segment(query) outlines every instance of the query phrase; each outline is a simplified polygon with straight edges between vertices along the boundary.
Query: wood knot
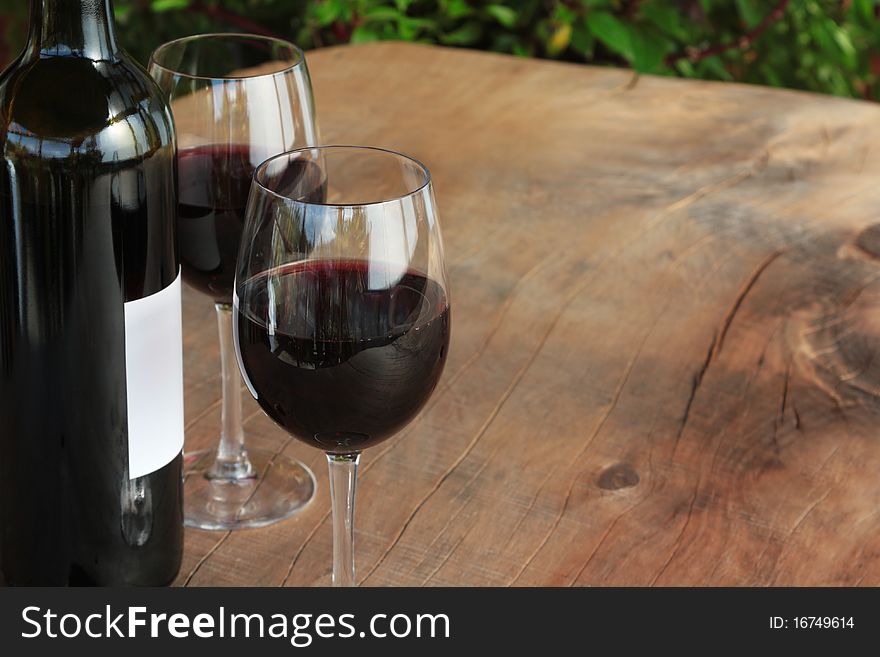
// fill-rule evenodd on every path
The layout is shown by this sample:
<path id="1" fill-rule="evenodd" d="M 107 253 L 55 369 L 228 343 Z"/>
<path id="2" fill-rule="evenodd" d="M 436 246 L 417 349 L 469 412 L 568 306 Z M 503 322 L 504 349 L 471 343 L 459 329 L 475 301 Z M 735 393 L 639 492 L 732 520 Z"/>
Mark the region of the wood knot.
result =
<path id="1" fill-rule="evenodd" d="M 598 486 L 603 489 L 610 490 L 616 490 L 635 486 L 639 483 L 640 479 L 636 471 L 630 465 L 623 463 L 619 463 L 608 467 L 602 471 L 598 479 Z"/>
<path id="2" fill-rule="evenodd" d="M 870 257 L 880 259 L 880 224 L 874 224 L 864 229 L 857 237 L 855 244 L 859 249 Z"/>

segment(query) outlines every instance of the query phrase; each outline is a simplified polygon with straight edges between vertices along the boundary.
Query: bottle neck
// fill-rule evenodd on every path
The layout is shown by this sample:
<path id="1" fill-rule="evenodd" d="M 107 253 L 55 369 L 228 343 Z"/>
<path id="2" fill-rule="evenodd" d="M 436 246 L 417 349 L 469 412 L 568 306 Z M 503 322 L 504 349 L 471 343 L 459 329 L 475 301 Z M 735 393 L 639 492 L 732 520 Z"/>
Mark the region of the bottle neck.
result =
<path id="1" fill-rule="evenodd" d="M 79 56 L 94 60 L 108 60 L 115 59 L 118 51 L 111 0 L 31 0 L 31 18 L 30 29 L 26 52 L 28 58 L 43 56 Z"/>

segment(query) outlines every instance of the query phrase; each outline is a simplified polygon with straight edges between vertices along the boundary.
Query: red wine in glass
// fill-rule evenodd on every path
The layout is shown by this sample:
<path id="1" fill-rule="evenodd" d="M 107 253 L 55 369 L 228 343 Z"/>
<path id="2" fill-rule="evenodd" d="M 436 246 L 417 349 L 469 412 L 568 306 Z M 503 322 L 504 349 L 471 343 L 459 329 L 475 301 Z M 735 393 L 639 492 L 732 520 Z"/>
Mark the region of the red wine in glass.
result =
<path id="1" fill-rule="evenodd" d="M 240 287 L 236 323 L 237 340 L 244 376 L 261 407 L 272 419 L 296 437 L 324 451 L 346 453 L 365 449 L 393 435 L 413 418 L 429 398 L 443 370 L 450 336 L 450 313 L 445 291 L 438 283 L 415 271 L 394 272 L 388 267 L 356 260 L 306 260 L 256 275 Z"/>
<path id="2" fill-rule="evenodd" d="M 191 286 L 214 299 L 216 303 L 231 303 L 235 272 L 235 264 L 242 232 L 245 212 L 253 171 L 260 158 L 252 156 L 250 146 L 219 144 L 181 150 L 178 155 L 179 200 L 178 205 L 178 234 L 184 280 Z"/>
<path id="3" fill-rule="evenodd" d="M 179 200 L 178 205 L 178 232 L 183 276 L 185 281 L 197 290 L 211 297 L 216 303 L 231 304 L 234 285 L 235 267 L 243 229 L 246 208 L 254 169 L 266 157 L 248 145 L 232 144 L 216 144 L 181 150 L 178 155 Z M 308 173 L 316 175 L 318 171 L 314 165 L 304 162 L 299 166 L 293 166 L 284 174 L 294 180 Z M 303 185 L 299 183 L 301 188 L 307 187 L 311 190 L 302 200 L 319 204 L 325 196 L 322 184 Z"/>

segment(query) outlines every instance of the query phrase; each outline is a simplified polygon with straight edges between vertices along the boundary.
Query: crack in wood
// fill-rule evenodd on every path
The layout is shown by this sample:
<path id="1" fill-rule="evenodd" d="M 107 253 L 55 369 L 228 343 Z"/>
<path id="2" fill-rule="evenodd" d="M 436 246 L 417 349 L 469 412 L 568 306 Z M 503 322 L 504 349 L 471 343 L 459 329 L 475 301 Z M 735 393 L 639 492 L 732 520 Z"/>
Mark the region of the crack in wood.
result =
<path id="1" fill-rule="evenodd" d="M 228 530 L 196 564 L 186 577 L 183 583 L 183 587 L 188 587 L 196 574 L 208 560 L 232 534 L 232 531 Z"/>
<path id="2" fill-rule="evenodd" d="M 567 491 L 562 507 L 553 524 L 545 534 L 541 541 L 526 561 L 520 568 L 516 574 L 507 584 L 508 587 L 513 586 L 525 572 L 544 547 L 555 532 L 566 512 L 574 486 L 574 481 Z"/>
<path id="3" fill-rule="evenodd" d="M 425 554 L 420 562 L 413 568 L 413 572 L 426 560 L 430 549 L 436 542 L 455 521 L 467 506 L 467 499 L 455 512 L 425 550 Z M 477 480 L 493 460 L 498 451 L 505 447 L 500 444 L 486 459 L 480 467 L 461 488 L 462 491 L 467 489 L 473 482 Z M 451 553 L 447 553 L 444 563 L 451 557 Z M 458 547 L 459 542 L 453 548 L 453 550 Z M 426 584 L 428 580 L 425 580 L 422 585 Z M 470 534 L 470 528 L 466 533 Z"/>
<path id="4" fill-rule="evenodd" d="M 315 525 L 302 543 L 297 551 L 294 555 L 289 565 L 285 576 L 278 587 L 284 587 L 291 576 L 294 569 L 295 565 L 309 543 L 317 532 L 329 518 L 332 512 L 328 510 Z"/>
<path id="5" fill-rule="evenodd" d="M 509 534 L 506 542 L 508 543 L 513 540 L 516 533 L 528 517 L 541 494 L 546 484 L 555 473 L 551 468 L 541 482 L 536 492 L 531 498 L 528 505 Z"/>
<path id="6" fill-rule="evenodd" d="M 688 507 L 687 515 L 683 526 L 673 545 L 670 555 L 650 582 L 648 587 L 654 587 L 659 579 L 663 575 L 677 555 L 692 517 L 693 511 L 698 494 L 701 482 L 698 481 Z"/>
<path id="7" fill-rule="evenodd" d="M 787 404 L 791 374 L 791 362 L 789 362 L 786 368 L 783 384 L 781 399 L 778 413 L 774 422 L 772 438 L 773 447 L 776 458 L 780 459 L 781 451 L 778 439 L 778 432 L 784 425 L 785 415 Z"/>
<path id="8" fill-rule="evenodd" d="M 715 355 L 715 350 L 717 343 L 718 335 L 717 331 L 713 333 L 711 342 L 707 351 L 706 357 L 692 379 L 692 387 L 684 409 L 683 415 L 673 445 L 672 454 L 674 458 L 681 437 L 689 419 L 691 409 L 699 388 L 702 383 L 704 376 L 710 365 Z"/>
<path id="9" fill-rule="evenodd" d="M 697 499 L 703 482 L 703 473 L 701 467 L 693 493 L 689 503 L 686 519 L 673 545 L 670 555 L 663 565 L 653 578 L 649 585 L 653 588 L 674 560 L 678 553 L 684 541 L 684 537 L 692 519 L 695 505 Z M 711 473 L 717 464 L 718 456 L 726 431 L 722 430 L 716 441 L 716 445 L 710 461 L 709 470 Z M 709 358 L 707 360 L 706 369 L 708 368 Z M 754 377 L 749 382 L 750 388 Z M 775 335 L 775 329 L 770 339 Z M 748 406 L 745 412 L 748 413 Z M 709 353 L 712 353 L 711 348 Z"/>
<path id="10" fill-rule="evenodd" d="M 627 515 L 636 508 L 646 498 L 643 498 L 631 506 L 615 518 L 603 534 L 595 547 L 569 584 L 570 587 L 576 585 L 580 577 L 586 569 L 621 519 Z"/>
<path id="11" fill-rule="evenodd" d="M 670 555 L 653 579 L 650 586 L 654 586 L 673 561 L 677 554 L 683 542 L 685 533 L 689 525 L 702 482 L 702 473 L 697 478 L 697 483 L 690 501 L 686 520 L 674 544 Z M 762 350 L 759 362 L 763 362 L 764 356 L 777 333 L 783 321 L 779 321 L 773 328 Z M 715 468 L 724 433 L 718 438 L 709 468 L 711 472 Z M 744 396 L 748 393 L 760 369 L 760 366 L 749 379 Z M 743 416 L 748 414 L 750 407 L 746 406 L 743 412 Z M 717 564 L 710 575 L 709 582 L 717 570 Z M 766 549 L 766 544 L 759 557 L 763 556 Z M 712 346 L 710 345 L 709 354 L 712 355 Z M 708 357 L 707 363 L 712 360 Z"/>
<path id="12" fill-rule="evenodd" d="M 474 527 L 473 524 L 465 533 L 465 534 L 458 539 L 442 560 L 422 582 L 422 586 L 427 585 L 449 560 L 458 548 L 470 534 Z"/>
<path id="13" fill-rule="evenodd" d="M 804 522 L 821 503 L 829 496 L 833 489 L 832 485 L 824 494 L 807 508 L 796 521 L 786 538 L 786 542 L 794 535 Z M 778 569 L 770 585 L 774 587 L 781 573 Z M 777 563 L 777 568 L 782 566 L 786 561 L 783 554 Z"/>
<path id="14" fill-rule="evenodd" d="M 783 252 L 782 250 L 776 250 L 762 260 L 740 289 L 730 309 L 722 322 L 716 346 L 717 352 L 713 356 L 713 358 L 721 353 L 726 336 L 731 326 L 745 299 L 754 288 L 761 276 L 767 269 Z"/>
<path id="15" fill-rule="evenodd" d="M 439 539 L 445 535 L 447 531 L 458 518 L 467 506 L 466 502 L 461 505 L 436 534 L 428 546 L 424 549 L 424 553 L 419 562 L 411 569 L 414 574 L 429 558 L 432 549 Z M 451 551 L 458 547 L 461 541 L 458 541 L 447 553 L 443 561 L 444 565 L 451 555 Z M 437 568 L 426 578 L 422 582 L 421 586 L 424 586 L 439 568 Z M 478 470 L 477 476 L 484 470 L 485 465 Z M 470 484 L 474 478 L 467 483 Z"/>
<path id="16" fill-rule="evenodd" d="M 762 172 L 768 165 L 770 156 L 769 151 L 764 150 L 755 160 L 752 165 L 720 180 L 703 186 L 664 208 L 663 215 L 683 209 L 712 194 L 733 187 L 746 180 Z"/>

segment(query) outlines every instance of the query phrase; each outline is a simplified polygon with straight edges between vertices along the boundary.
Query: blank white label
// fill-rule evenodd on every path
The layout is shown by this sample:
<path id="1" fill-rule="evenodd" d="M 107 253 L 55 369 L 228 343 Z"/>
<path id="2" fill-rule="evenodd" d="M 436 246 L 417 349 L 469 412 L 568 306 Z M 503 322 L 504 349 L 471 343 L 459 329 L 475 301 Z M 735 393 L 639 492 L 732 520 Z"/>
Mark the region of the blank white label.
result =
<path id="1" fill-rule="evenodd" d="M 129 475 L 132 479 L 152 473 L 168 464 L 182 451 L 184 440 L 181 287 L 180 273 L 174 282 L 159 292 L 124 304 L 128 432 Z"/>

